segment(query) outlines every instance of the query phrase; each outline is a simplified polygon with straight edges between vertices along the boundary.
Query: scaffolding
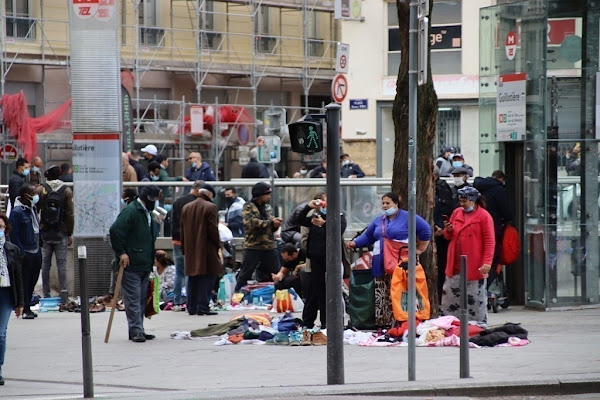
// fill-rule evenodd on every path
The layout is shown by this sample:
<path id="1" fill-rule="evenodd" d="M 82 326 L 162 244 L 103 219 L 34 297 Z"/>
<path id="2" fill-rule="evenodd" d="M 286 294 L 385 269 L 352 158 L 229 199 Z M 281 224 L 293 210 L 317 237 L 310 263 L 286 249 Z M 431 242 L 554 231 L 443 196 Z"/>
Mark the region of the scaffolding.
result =
<path id="1" fill-rule="evenodd" d="M 255 121 L 250 127 L 254 138 L 258 133 L 262 112 L 274 105 L 287 108 L 289 120 L 297 119 L 303 114 L 315 111 L 309 107 L 311 94 L 326 95 L 335 72 L 335 53 L 339 28 L 333 14 L 333 2 L 318 0 L 232 0 L 228 1 L 186 0 L 155 1 L 125 0 L 121 2 L 121 67 L 131 71 L 134 77 L 132 100 L 133 106 L 136 143 L 156 143 L 171 147 L 179 154 L 172 159 L 182 161 L 186 150 L 203 148 L 215 165 L 219 165 L 223 147 L 235 145 L 231 137 L 237 125 L 228 122 L 226 127 L 218 119 L 213 127 L 210 142 L 185 136 L 185 117 L 193 105 L 212 105 L 218 111 L 222 105 L 246 107 Z M 5 94 L 5 85 L 12 69 L 21 65 L 41 67 L 41 101 L 37 104 L 42 114 L 52 110 L 52 104 L 64 101 L 70 92 L 67 87 L 62 97 L 54 90 L 47 91 L 46 71 L 63 70 L 69 83 L 69 25 L 67 4 L 38 0 L 30 2 L 26 13 L 18 13 L 6 6 L 0 10 L 0 95 Z M 296 101 L 290 97 L 298 92 L 304 101 Z"/>

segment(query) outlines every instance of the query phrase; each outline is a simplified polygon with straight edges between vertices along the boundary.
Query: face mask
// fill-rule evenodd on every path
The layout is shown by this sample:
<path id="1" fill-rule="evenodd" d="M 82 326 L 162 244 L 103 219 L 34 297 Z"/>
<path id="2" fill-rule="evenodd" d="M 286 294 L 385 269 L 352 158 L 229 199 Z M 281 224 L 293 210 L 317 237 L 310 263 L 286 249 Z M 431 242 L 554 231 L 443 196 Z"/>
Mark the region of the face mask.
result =
<path id="1" fill-rule="evenodd" d="M 463 178 L 461 177 L 454 177 L 453 179 L 455 187 L 456 186 L 461 186 L 463 183 Z"/>
<path id="2" fill-rule="evenodd" d="M 173 206 L 171 205 L 173 204 L 166 204 L 165 203 L 164 208 L 167 212 L 171 211 Z"/>
<path id="3" fill-rule="evenodd" d="M 301 175 L 306 175 L 308 171 L 303 169 L 301 170 L 300 171 Z"/>
<path id="4" fill-rule="evenodd" d="M 39 195 L 37 194 L 35 195 L 31 198 L 32 205 L 33 203 L 34 205 L 38 203 L 39 201 Z"/>
<path id="5" fill-rule="evenodd" d="M 154 208 L 159 207 L 159 202 L 157 199 L 154 204 Z"/>
<path id="6" fill-rule="evenodd" d="M 40 169 L 38 167 L 34 166 L 33 168 L 32 166 L 32 170 L 35 172 L 40 172 Z"/>
<path id="7" fill-rule="evenodd" d="M 159 177 L 158 176 L 154 176 L 154 174 L 151 178 L 152 181 L 158 181 L 159 179 Z"/>
<path id="8" fill-rule="evenodd" d="M 327 209 L 326 208 L 323 208 L 319 211 L 324 215 L 328 214 L 327 213 Z"/>
<path id="9" fill-rule="evenodd" d="M 346 166 L 346 165 L 350 164 L 350 161 L 348 160 L 344 160 L 346 161 L 343 161 L 342 165 Z"/>
<path id="10" fill-rule="evenodd" d="M 384 210 L 384 212 L 386 215 L 387 216 L 391 216 L 395 214 L 396 210 L 396 208 L 395 207 L 391 207 L 386 210 Z"/>
<path id="11" fill-rule="evenodd" d="M 472 206 L 469 207 L 465 209 L 464 207 L 463 209 L 464 211 L 468 213 L 472 212 L 474 208 L 473 204 Z"/>
<path id="12" fill-rule="evenodd" d="M 197 163 L 195 162 L 193 162 L 192 165 L 193 168 L 196 168 L 197 167 Z"/>
<path id="13" fill-rule="evenodd" d="M 233 204 L 234 202 L 234 198 L 230 197 L 226 198 L 226 204 L 229 206 Z"/>
<path id="14" fill-rule="evenodd" d="M 150 212 L 154 210 L 156 203 L 156 202 L 148 200 L 144 200 L 146 201 L 143 201 L 146 208 Z"/>
<path id="15" fill-rule="evenodd" d="M 4 240 L 5 238 L 5 231 L 6 230 L 2 229 L 0 231 L 0 240 Z"/>
<path id="16" fill-rule="evenodd" d="M 458 168 L 463 166 L 463 162 L 459 161 L 454 161 L 453 160 L 452 165 L 454 168 Z"/>
<path id="17" fill-rule="evenodd" d="M 24 169 L 23 171 L 23 175 L 26 176 L 28 176 L 30 173 L 30 169 Z"/>
<path id="18" fill-rule="evenodd" d="M 451 153 L 450 155 L 449 153 L 448 160 L 452 160 L 454 156 L 455 155 Z"/>
<path id="19" fill-rule="evenodd" d="M 127 205 L 126 201 L 122 198 L 121 199 L 121 204 L 122 206 L 126 206 Z"/>

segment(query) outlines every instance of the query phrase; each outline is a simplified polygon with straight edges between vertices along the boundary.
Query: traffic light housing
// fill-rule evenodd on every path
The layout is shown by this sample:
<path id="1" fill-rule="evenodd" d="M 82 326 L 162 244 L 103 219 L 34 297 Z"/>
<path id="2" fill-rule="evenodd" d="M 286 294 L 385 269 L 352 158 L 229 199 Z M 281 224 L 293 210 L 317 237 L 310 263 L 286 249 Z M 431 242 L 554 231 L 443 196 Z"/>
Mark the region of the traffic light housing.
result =
<path id="1" fill-rule="evenodd" d="M 293 151 L 298 153 L 309 154 L 323 151 L 323 133 L 322 124 L 318 122 L 308 121 L 298 121 L 300 122 L 295 122 L 288 125 L 289 135 L 292 148 Z"/>

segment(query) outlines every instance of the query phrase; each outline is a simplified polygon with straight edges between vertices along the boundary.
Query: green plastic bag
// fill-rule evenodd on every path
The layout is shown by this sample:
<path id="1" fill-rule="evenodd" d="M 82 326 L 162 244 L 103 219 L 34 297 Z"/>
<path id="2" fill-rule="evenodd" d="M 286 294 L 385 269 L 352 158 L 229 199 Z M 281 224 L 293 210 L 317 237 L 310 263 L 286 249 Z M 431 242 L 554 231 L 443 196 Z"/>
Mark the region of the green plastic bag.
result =
<path id="1" fill-rule="evenodd" d="M 160 310 L 160 289 L 161 291 L 160 277 L 152 273 L 149 278 L 145 312 L 145 316 L 150 319 L 154 315 L 158 314 Z"/>
<path id="2" fill-rule="evenodd" d="M 364 270 L 358 270 L 354 269 L 351 274 L 350 281 L 349 298 L 347 310 L 350 318 L 350 325 L 355 328 L 360 329 L 375 329 L 375 282 L 370 269 Z"/>

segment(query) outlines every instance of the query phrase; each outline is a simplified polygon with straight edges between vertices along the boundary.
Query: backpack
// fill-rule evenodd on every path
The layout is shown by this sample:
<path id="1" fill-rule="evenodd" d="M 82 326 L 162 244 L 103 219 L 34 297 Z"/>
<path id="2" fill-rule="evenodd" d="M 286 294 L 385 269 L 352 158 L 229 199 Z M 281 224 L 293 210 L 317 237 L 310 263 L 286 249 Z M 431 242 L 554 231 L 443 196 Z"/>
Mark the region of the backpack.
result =
<path id="1" fill-rule="evenodd" d="M 47 193 L 41 212 L 41 223 L 47 227 L 58 229 L 59 224 L 64 220 L 64 198 L 63 193 L 66 188 L 65 184 L 57 191 L 53 191 L 47 183 L 42 184 L 47 191 Z"/>

